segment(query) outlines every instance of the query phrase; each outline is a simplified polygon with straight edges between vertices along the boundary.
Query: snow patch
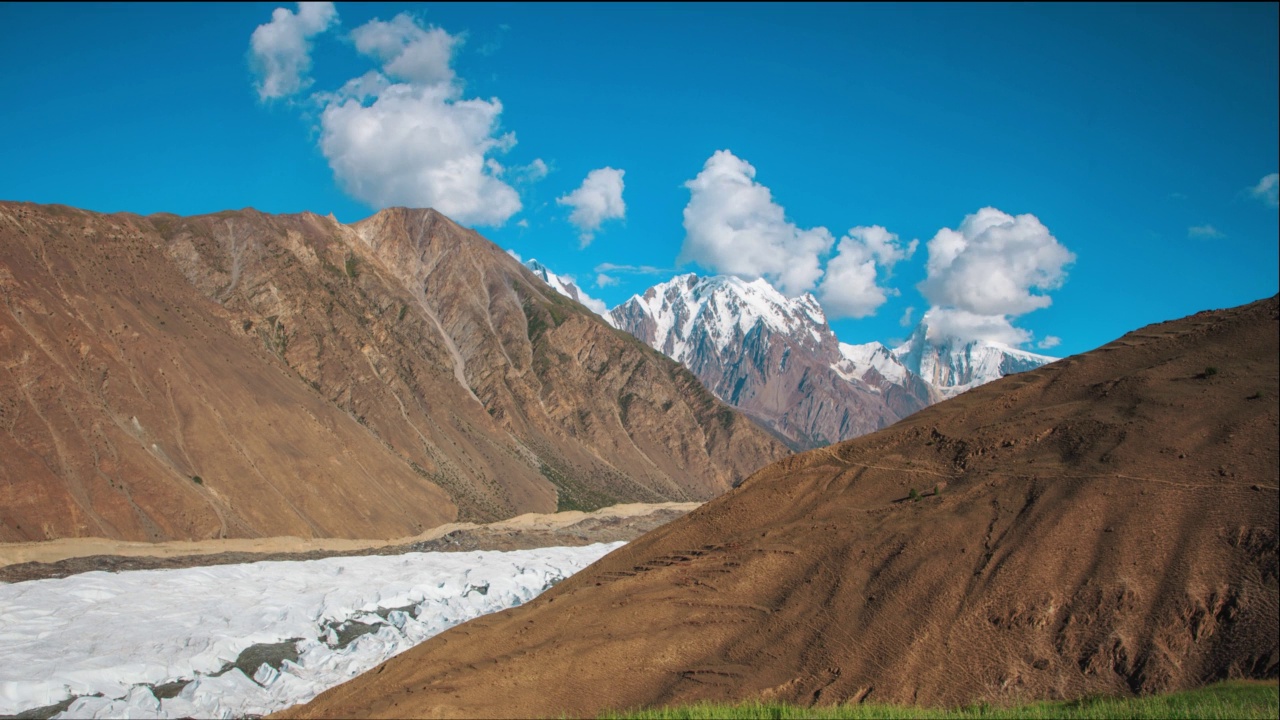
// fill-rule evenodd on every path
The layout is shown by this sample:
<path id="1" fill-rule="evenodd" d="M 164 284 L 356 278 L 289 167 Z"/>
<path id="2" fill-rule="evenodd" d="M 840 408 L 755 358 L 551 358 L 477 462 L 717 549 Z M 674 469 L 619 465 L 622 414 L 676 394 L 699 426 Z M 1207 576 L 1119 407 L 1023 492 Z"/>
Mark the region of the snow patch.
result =
<path id="1" fill-rule="evenodd" d="M 556 274 L 536 259 L 531 259 L 523 264 L 544 282 L 557 292 L 578 302 L 594 312 L 609 324 L 616 327 L 607 307 L 604 302 L 588 295 L 579 288 L 571 277 Z"/>

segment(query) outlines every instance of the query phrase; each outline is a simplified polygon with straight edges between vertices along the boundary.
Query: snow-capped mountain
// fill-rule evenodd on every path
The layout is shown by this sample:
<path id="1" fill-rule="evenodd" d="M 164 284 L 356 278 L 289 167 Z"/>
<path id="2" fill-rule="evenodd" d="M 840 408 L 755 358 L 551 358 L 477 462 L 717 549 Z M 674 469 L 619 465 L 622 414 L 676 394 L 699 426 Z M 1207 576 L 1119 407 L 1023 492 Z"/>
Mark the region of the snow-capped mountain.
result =
<path id="1" fill-rule="evenodd" d="M 839 343 L 840 359 L 832 368 L 846 380 L 857 380 L 870 387 L 877 389 L 888 398 L 889 404 L 894 407 L 913 407 L 918 403 L 923 403 L 920 407 L 939 401 L 946 396 L 903 363 L 889 348 L 878 341 L 859 345 Z M 899 402 L 896 397 L 905 393 L 908 398 Z"/>
<path id="2" fill-rule="evenodd" d="M 944 398 L 952 397 L 967 390 L 1011 374 L 1031 370 L 1054 361 L 1058 358 L 1028 352 L 995 342 L 980 340 L 966 341 L 944 337 L 930 337 L 929 327 L 923 322 L 918 325 L 910 338 L 891 352 L 905 368 L 919 376 L 939 391 Z"/>
<path id="3" fill-rule="evenodd" d="M 1030 370 L 1057 359 L 990 342 L 931 338 L 927 325 L 921 323 L 906 342 L 893 350 L 878 342 L 851 344 L 838 342 L 816 298 L 808 293 L 789 299 L 764 279 L 746 280 L 732 276 L 700 277 L 690 272 L 657 285 L 600 315 L 610 324 L 628 332 L 689 368 L 716 396 L 756 419 L 795 448 L 816 447 L 878 430 L 929 405 L 1009 374 Z M 554 289 L 595 309 L 593 303 L 571 282 L 532 259 L 525 264 Z"/>
<path id="4" fill-rule="evenodd" d="M 925 384 L 913 381 L 908 372 L 862 366 L 859 358 L 846 358 L 816 299 L 808 294 L 788 299 L 763 279 L 749 281 L 730 276 L 700 277 L 687 273 L 637 295 L 610 311 L 614 324 L 687 366 L 717 396 L 759 420 L 796 448 L 814 447 L 871 432 L 928 405 L 934 398 Z M 886 375 L 902 378 L 900 383 L 886 379 Z"/>
<path id="5" fill-rule="evenodd" d="M 548 285 L 560 293 L 578 302 L 599 315 L 608 323 L 614 324 L 609 315 L 608 308 L 603 302 L 584 293 L 570 278 L 556 274 L 536 259 L 531 259 L 524 262 L 525 266 Z"/>

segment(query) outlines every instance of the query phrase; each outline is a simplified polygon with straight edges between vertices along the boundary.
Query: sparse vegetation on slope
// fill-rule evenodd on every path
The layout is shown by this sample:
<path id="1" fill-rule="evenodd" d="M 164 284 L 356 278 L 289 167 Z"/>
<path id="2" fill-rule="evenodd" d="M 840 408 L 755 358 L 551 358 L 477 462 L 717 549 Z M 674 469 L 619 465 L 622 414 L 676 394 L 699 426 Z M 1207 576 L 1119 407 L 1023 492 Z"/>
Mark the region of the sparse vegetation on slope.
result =
<path id="1" fill-rule="evenodd" d="M 843 720 L 966 720 L 971 719 L 994 720 L 1129 720 L 1217 720 L 1274 719 L 1280 712 L 1278 687 L 1275 683 L 1229 681 L 1190 691 L 1136 698 L 1098 697 L 1066 702 L 1044 702 L 1006 707 L 978 705 L 954 709 L 942 709 L 885 705 L 870 703 L 824 707 L 809 707 L 771 703 L 707 704 L 604 715 L 608 718 L 633 718 L 637 720 L 799 720 L 820 719 Z"/>

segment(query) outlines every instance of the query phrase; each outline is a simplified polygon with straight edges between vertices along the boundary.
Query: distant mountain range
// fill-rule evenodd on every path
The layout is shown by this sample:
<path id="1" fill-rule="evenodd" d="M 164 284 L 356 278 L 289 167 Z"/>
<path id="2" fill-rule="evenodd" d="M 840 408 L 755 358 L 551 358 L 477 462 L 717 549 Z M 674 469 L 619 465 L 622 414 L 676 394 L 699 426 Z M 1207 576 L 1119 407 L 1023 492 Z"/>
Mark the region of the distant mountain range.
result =
<path id="1" fill-rule="evenodd" d="M 893 423 L 933 403 L 1012 373 L 1030 370 L 1057 359 L 990 342 L 930 336 L 929 328 L 922 321 L 903 345 L 892 349 L 878 342 L 851 344 L 838 341 L 815 297 L 808 293 L 789 299 L 763 279 L 749 281 L 731 276 L 701 277 L 687 273 L 654 286 L 605 313 L 602 318 L 688 367 L 716 396 L 758 420 L 795 449 L 815 447 L 863 435 Z M 525 265 L 560 293 L 581 301 L 582 290 L 533 259 Z"/>

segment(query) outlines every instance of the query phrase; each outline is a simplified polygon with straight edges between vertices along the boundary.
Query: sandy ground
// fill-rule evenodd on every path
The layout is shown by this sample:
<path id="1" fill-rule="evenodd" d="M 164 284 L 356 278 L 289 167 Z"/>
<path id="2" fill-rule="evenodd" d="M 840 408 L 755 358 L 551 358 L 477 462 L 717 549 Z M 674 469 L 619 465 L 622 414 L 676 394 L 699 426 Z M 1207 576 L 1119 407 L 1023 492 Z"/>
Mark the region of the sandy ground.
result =
<path id="1" fill-rule="evenodd" d="M 339 555 L 390 554 L 415 551 L 504 550 L 561 545 L 581 545 L 631 539 L 700 506 L 696 503 L 621 504 L 589 512 L 572 511 L 549 514 L 531 513 L 491 524 L 453 523 L 439 526 L 414 537 L 386 540 L 316 539 L 282 537 L 151 543 L 128 542 L 99 538 L 60 539 L 42 542 L 0 544 L 0 583 L 69 575 L 94 570 L 117 570 L 174 567 L 274 559 L 312 559 Z"/>

